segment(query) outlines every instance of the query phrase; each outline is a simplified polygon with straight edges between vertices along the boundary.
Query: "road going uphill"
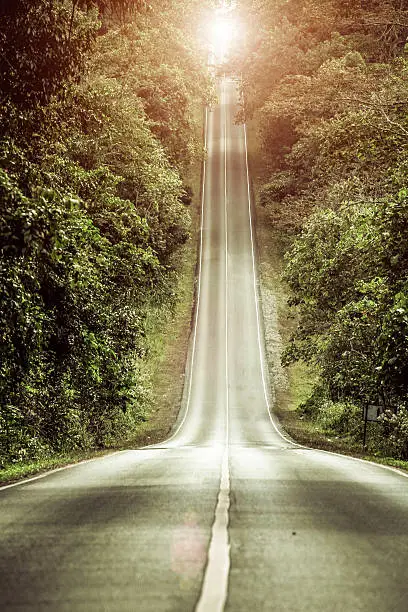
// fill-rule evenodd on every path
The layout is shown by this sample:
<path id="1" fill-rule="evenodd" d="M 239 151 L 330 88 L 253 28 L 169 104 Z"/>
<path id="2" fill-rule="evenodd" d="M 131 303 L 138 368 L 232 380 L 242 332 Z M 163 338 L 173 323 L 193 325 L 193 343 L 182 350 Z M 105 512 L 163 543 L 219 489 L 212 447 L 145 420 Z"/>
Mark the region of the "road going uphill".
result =
<path id="1" fill-rule="evenodd" d="M 234 123 L 238 100 L 236 84 L 227 77 L 219 81 L 219 104 L 206 114 L 206 138 L 207 158 L 203 174 L 201 250 L 196 313 L 182 410 L 170 438 L 159 445 L 120 452 L 0 489 L 0 608 L 5 611 L 95 612 L 106 611 L 174 612 L 325 611 L 406 612 L 408 608 L 408 481 L 404 474 L 367 463 L 301 447 L 283 436 L 271 413 L 257 293 L 245 127 Z"/>

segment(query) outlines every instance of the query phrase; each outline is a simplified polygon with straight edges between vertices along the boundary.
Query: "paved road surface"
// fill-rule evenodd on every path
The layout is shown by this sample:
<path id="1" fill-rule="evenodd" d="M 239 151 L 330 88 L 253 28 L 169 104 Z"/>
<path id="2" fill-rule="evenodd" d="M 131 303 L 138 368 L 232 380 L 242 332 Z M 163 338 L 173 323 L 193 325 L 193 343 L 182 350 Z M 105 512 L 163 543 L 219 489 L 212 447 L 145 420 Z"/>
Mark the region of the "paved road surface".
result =
<path id="1" fill-rule="evenodd" d="M 122 452 L 64 470 L 0 491 L 0 609 L 6 611 L 125 611 L 180 612 L 317 611 L 408 612 L 408 480 L 398 473 L 365 463 L 299 447 L 282 437 L 270 417 L 264 389 L 263 352 L 259 329 L 253 267 L 244 128 L 233 124 L 237 98 L 234 83 L 226 79 L 220 85 L 220 104 L 208 114 L 207 144 L 208 150 L 205 177 L 200 293 L 191 373 L 185 392 L 185 409 L 172 437 L 160 446 Z"/>

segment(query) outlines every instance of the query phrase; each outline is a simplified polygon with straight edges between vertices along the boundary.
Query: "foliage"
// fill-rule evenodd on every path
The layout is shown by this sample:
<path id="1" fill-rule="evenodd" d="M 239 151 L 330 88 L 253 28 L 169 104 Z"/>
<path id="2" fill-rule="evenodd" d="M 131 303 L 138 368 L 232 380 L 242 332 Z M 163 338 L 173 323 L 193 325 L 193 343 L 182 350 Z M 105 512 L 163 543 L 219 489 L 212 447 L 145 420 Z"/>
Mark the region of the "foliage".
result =
<path id="1" fill-rule="evenodd" d="M 69 80 L 76 79 L 83 70 L 87 55 L 90 50 L 98 28 L 97 13 L 93 11 L 85 12 L 77 8 L 77 1 L 45 0 L 2 0 L 0 13 L 0 103 L 12 102 L 18 104 L 20 108 L 47 102 L 51 96 L 59 92 Z"/>
<path id="2" fill-rule="evenodd" d="M 326 397 L 317 404 L 314 419 L 317 424 L 327 435 L 349 436 L 357 441 L 360 441 L 362 431 L 361 420 L 361 409 L 350 403 L 334 402 Z"/>
<path id="3" fill-rule="evenodd" d="M 380 418 L 380 422 L 385 442 L 383 441 L 384 450 L 389 454 L 400 459 L 408 459 L 408 412 L 404 409 L 400 409 L 397 413 L 387 410 Z"/>
<path id="4" fill-rule="evenodd" d="M 383 402 L 396 416 L 390 420 L 397 425 L 382 427 L 385 446 L 400 457 L 405 456 L 404 416 L 408 407 L 407 279 L 407 195 L 408 65 L 406 53 L 408 11 L 399 1 L 357 3 L 334 0 L 249 0 L 243 4 L 250 33 L 240 56 L 236 60 L 243 75 L 244 108 L 241 115 L 256 118 L 266 179 L 259 195 L 274 227 L 292 236 L 293 245 L 287 254 L 285 278 L 290 288 L 290 304 L 297 314 L 298 326 L 284 354 L 286 364 L 300 359 L 315 364 L 321 375 L 313 400 L 319 417 L 333 422 L 345 412 L 341 406 Z M 333 429 L 339 432 L 343 425 L 336 424 Z"/>
<path id="5" fill-rule="evenodd" d="M 194 46 L 192 40 L 169 20 L 157 24 L 155 19 L 141 20 L 143 27 L 141 35 L 140 24 L 131 23 L 119 30 L 112 30 L 98 41 L 97 51 L 93 58 L 92 65 L 94 73 L 102 73 L 120 84 L 126 94 L 137 99 L 138 105 L 142 104 L 143 109 L 150 122 L 151 129 L 163 145 L 171 161 L 179 166 L 181 170 L 186 169 L 201 151 L 201 134 L 197 129 L 195 113 L 197 102 L 201 104 L 208 101 L 211 95 L 211 89 L 207 77 L 202 69 L 203 58 Z"/>
<path id="6" fill-rule="evenodd" d="M 176 28 L 175 3 L 168 2 L 163 15 L 158 7 L 124 1 L 96 3 L 65 0 L 22 2 L 3 4 L 0 28 L 0 45 L 5 52 L 0 63 L 0 79 L 11 83 L 9 88 L 2 87 L 0 161 L 0 464 L 41 458 L 56 452 L 107 446 L 132 435 L 150 407 L 150 382 L 146 362 L 149 351 L 147 321 L 152 311 L 171 310 L 176 298 L 179 250 L 189 237 L 189 217 L 185 202 L 189 191 L 181 172 L 201 156 L 192 115 L 208 94 L 204 66 L 190 39 Z M 98 30 L 98 9 L 103 19 L 103 30 Z M 169 48 L 165 66 L 158 58 Z"/>
<path id="7" fill-rule="evenodd" d="M 243 76 L 243 89 L 245 100 L 245 117 L 255 115 L 257 119 L 261 152 L 269 178 L 262 193 L 262 202 L 269 212 L 275 226 L 285 231 L 296 232 L 313 209 L 327 202 L 331 206 L 340 204 L 343 185 L 346 181 L 351 197 L 379 197 L 396 192 L 391 188 L 390 171 L 402 179 L 398 167 L 406 167 L 406 150 L 408 91 L 407 86 L 407 63 L 404 54 L 404 42 L 408 33 L 407 13 L 398 2 L 384 4 L 371 2 L 360 5 L 328 0 L 271 2 L 248 2 L 246 19 L 251 29 L 240 57 L 236 59 Z M 285 188 L 277 190 L 269 188 L 281 180 L 283 172 L 285 176 Z M 350 190 L 352 180 L 357 188 Z"/>
<path id="8" fill-rule="evenodd" d="M 136 305 L 124 299 L 122 281 L 126 281 L 128 294 L 141 291 L 158 263 L 153 254 L 125 242 L 113 246 L 91 222 L 81 202 L 50 189 L 38 188 L 32 198 L 25 197 L 3 170 L 1 176 L 1 195 L 4 205 L 1 222 L 1 285 L 2 319 L 0 391 L 5 411 L 2 416 L 8 423 L 8 445 L 15 435 L 24 436 L 24 432 L 30 432 L 56 449 L 105 443 L 112 428 L 126 421 L 121 412 L 128 412 L 130 420 L 140 417 L 133 351 L 140 345 L 143 328 Z M 132 269 L 133 273 L 123 278 L 122 269 Z"/>
<path id="9" fill-rule="evenodd" d="M 287 359 L 303 358 L 317 362 L 333 396 L 350 397 L 354 400 L 374 402 L 379 392 L 393 405 L 406 402 L 407 390 L 406 362 L 408 351 L 406 330 L 407 254 L 408 203 L 405 192 L 401 192 L 397 200 L 389 202 L 346 203 L 337 211 L 322 211 L 313 215 L 287 257 L 288 263 L 285 274 L 293 295 L 292 304 L 298 306 L 300 317 L 299 326 L 287 355 Z"/>

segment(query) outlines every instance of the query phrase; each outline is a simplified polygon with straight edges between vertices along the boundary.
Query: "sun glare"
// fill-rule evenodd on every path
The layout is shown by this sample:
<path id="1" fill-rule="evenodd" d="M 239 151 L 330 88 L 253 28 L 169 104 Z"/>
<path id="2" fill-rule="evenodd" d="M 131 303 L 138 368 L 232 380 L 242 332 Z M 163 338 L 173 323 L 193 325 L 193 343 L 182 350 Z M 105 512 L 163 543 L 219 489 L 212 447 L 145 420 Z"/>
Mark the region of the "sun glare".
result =
<path id="1" fill-rule="evenodd" d="M 227 8 L 223 7 L 217 10 L 210 28 L 210 38 L 212 51 L 214 55 L 214 59 L 216 63 L 224 61 L 228 53 L 236 42 L 238 34 L 237 24 L 231 7 Z"/>
<path id="2" fill-rule="evenodd" d="M 231 19 L 227 17 L 223 16 L 218 16 L 213 25 L 212 38 L 213 43 L 215 47 L 221 46 L 228 47 L 232 40 L 234 27 Z"/>

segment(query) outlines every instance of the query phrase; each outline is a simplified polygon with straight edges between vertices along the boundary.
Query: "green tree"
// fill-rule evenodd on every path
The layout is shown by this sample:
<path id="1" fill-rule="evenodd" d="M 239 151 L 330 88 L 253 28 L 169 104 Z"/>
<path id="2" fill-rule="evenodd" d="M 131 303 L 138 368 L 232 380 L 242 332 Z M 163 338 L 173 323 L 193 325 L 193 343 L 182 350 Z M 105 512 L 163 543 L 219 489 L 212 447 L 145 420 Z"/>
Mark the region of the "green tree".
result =
<path id="1" fill-rule="evenodd" d="M 288 254 L 285 276 L 292 291 L 292 305 L 296 306 L 300 316 L 298 329 L 286 353 L 287 362 L 301 358 L 317 364 L 333 398 L 348 398 L 358 402 L 369 401 L 374 403 L 380 392 L 393 407 L 402 406 L 408 407 L 406 400 L 408 390 L 405 363 L 408 356 L 406 299 L 407 295 L 407 234 L 408 204 L 405 192 L 401 192 L 397 199 L 390 201 L 345 204 L 337 211 L 321 211 L 312 217 Z"/>
<path id="2" fill-rule="evenodd" d="M 1 98 L 0 175 L 0 463 L 16 461 L 58 451 L 107 445 L 133 434 L 149 407 L 149 382 L 145 372 L 149 346 L 146 321 L 152 311 L 171 309 L 177 296 L 178 254 L 189 235 L 190 223 L 181 173 L 182 167 L 201 157 L 191 115 L 197 113 L 208 89 L 204 66 L 189 39 L 175 27 L 174 3 L 148 6 L 127 2 L 36 1 L 4 4 L 0 29 L 0 42 L 5 52 L 0 64 L 2 82 L 14 79 Z M 156 51 L 165 54 L 167 45 L 166 65 L 157 62 Z M 182 16 L 185 24 L 191 16 L 186 6 Z M 98 15 L 103 19 L 103 29 L 99 29 Z"/>
<path id="3" fill-rule="evenodd" d="M 1 3 L 0 14 L 0 103 L 4 106 L 7 102 L 14 102 L 20 107 L 30 107 L 39 103 L 45 103 L 65 86 L 67 82 L 78 78 L 81 74 L 98 29 L 97 12 L 80 10 L 78 1 L 50 0 L 5 0 Z"/>

